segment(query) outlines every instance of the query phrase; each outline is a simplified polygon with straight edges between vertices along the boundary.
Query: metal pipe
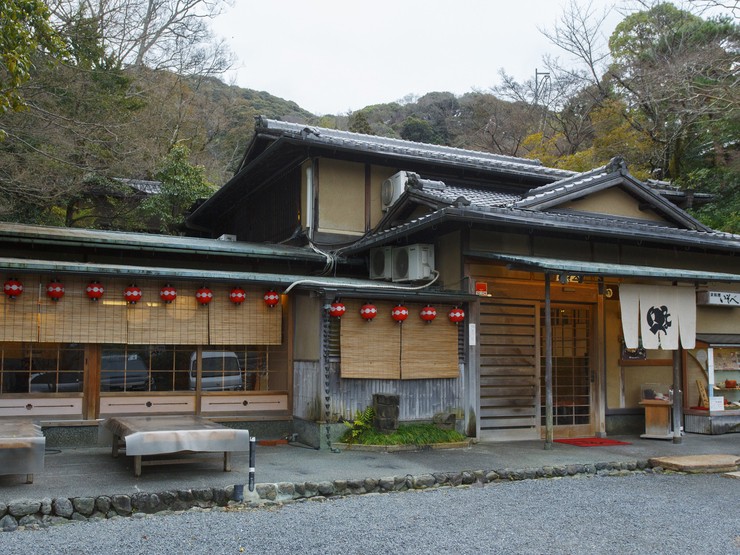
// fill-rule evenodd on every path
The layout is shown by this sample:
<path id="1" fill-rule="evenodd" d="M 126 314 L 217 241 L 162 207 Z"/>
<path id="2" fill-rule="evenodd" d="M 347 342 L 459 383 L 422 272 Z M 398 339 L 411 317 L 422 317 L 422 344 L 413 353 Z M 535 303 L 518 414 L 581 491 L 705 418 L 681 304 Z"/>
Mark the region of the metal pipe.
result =
<path id="1" fill-rule="evenodd" d="M 249 466 L 248 487 L 250 492 L 254 492 L 255 482 L 255 470 L 256 448 L 256 437 L 250 436 L 249 459 Z"/>

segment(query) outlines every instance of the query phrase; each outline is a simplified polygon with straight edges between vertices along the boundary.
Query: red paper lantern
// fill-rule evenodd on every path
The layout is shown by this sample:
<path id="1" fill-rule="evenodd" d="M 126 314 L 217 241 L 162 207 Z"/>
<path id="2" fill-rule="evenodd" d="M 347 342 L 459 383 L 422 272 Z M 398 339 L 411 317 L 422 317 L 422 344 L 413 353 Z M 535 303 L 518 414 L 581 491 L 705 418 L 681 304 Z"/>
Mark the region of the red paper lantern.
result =
<path id="1" fill-rule="evenodd" d="M 171 303 L 175 300 L 177 296 L 177 289 L 169 284 L 166 284 L 160 291 L 160 298 L 167 304 Z"/>
<path id="2" fill-rule="evenodd" d="M 142 291 L 136 284 L 132 284 L 124 289 L 124 297 L 127 303 L 131 304 L 135 304 L 142 299 Z"/>
<path id="3" fill-rule="evenodd" d="M 360 312 L 361 317 L 367 321 L 371 321 L 373 319 L 377 316 L 377 310 L 376 306 L 370 303 L 366 303 L 361 307 Z"/>
<path id="4" fill-rule="evenodd" d="M 240 305 L 244 302 L 246 298 L 246 294 L 245 290 L 239 287 L 234 287 L 231 291 L 229 297 L 232 303 L 236 305 Z"/>
<path id="5" fill-rule="evenodd" d="M 87 285 L 86 290 L 86 294 L 88 298 L 92 301 L 96 301 L 102 297 L 104 293 L 104 287 L 100 282 L 96 281 L 92 281 Z"/>
<path id="6" fill-rule="evenodd" d="M 345 314 L 346 310 L 346 306 L 339 300 L 335 300 L 329 307 L 329 313 L 331 317 L 341 318 L 341 316 Z"/>
<path id="7" fill-rule="evenodd" d="M 46 294 L 52 301 L 56 302 L 60 300 L 64 295 L 65 291 L 64 284 L 57 280 L 53 279 L 47 284 L 46 289 Z"/>
<path id="8" fill-rule="evenodd" d="M 280 300 L 280 296 L 273 290 L 268 290 L 264 295 L 264 301 L 268 307 L 273 308 L 278 304 Z"/>
<path id="9" fill-rule="evenodd" d="M 14 299 L 23 293 L 23 283 L 15 278 L 9 278 L 4 284 L 4 292 L 8 297 L 10 299 Z"/>
<path id="10" fill-rule="evenodd" d="M 392 310 L 391 314 L 394 320 L 400 323 L 404 322 L 408 317 L 409 313 L 408 309 L 404 306 L 398 303 Z"/>
<path id="11" fill-rule="evenodd" d="M 420 315 L 421 319 L 427 322 L 427 323 L 431 323 L 437 316 L 437 312 L 435 308 L 430 305 L 427 305 L 421 310 Z"/>
<path id="12" fill-rule="evenodd" d="M 457 324 L 463 321 L 465 317 L 465 313 L 463 309 L 458 307 L 455 307 L 449 312 L 448 316 L 450 321 Z"/>
<path id="13" fill-rule="evenodd" d="M 210 303 L 213 299 L 213 292 L 205 285 L 198 289 L 195 296 L 197 301 L 202 305 L 206 305 Z"/>

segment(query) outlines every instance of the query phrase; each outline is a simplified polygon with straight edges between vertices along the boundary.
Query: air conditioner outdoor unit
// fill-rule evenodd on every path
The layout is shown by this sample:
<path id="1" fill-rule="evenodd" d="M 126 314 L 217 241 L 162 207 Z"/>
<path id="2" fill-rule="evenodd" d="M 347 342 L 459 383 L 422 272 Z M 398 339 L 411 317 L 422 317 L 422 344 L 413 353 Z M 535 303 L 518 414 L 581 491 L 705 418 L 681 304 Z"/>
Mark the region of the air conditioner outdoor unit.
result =
<path id="1" fill-rule="evenodd" d="M 434 251 L 434 246 L 430 244 L 416 244 L 403 247 L 393 248 L 392 255 L 392 281 L 413 281 L 431 278 L 435 270 Z"/>
<path id="2" fill-rule="evenodd" d="M 381 199 L 382 209 L 384 212 L 388 210 L 404 192 L 406 184 L 408 180 L 407 172 L 403 171 L 400 171 L 384 181 L 381 188 Z"/>
<path id="3" fill-rule="evenodd" d="M 370 279 L 381 279 L 390 280 L 392 277 L 392 247 L 381 247 L 381 248 L 370 249 L 369 268 L 369 275 Z"/>

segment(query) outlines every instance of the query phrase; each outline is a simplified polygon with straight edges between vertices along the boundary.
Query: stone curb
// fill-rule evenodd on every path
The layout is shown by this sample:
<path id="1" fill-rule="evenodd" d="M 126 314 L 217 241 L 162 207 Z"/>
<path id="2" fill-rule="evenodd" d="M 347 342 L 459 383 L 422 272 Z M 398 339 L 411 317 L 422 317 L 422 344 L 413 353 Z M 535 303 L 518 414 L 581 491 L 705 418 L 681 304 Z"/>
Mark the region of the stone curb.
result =
<path id="1" fill-rule="evenodd" d="M 294 483 L 288 482 L 256 484 L 254 492 L 244 491 L 243 501 L 234 501 L 234 487 L 173 490 L 155 493 L 141 493 L 92 497 L 62 498 L 34 500 L 20 499 L 0 504 L 0 530 L 39 529 L 76 521 L 101 521 L 107 519 L 125 517 L 141 517 L 152 514 L 170 514 L 190 510 L 248 509 L 271 505 L 312 499 L 319 500 L 334 497 L 447 487 L 462 487 L 492 483 L 533 479 L 584 476 L 625 476 L 635 473 L 661 473 L 665 470 L 659 466 L 652 466 L 647 459 L 623 462 L 608 462 L 554 466 L 535 468 L 464 471 L 360 479 Z"/>

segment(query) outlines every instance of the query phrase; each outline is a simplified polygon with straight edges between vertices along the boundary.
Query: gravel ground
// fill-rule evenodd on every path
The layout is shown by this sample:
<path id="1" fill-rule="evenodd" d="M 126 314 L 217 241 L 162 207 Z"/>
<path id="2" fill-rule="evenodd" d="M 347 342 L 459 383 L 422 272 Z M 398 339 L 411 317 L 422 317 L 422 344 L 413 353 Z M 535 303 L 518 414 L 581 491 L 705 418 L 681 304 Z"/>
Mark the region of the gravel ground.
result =
<path id="1" fill-rule="evenodd" d="M 621 477 L 592 477 L 532 480 L 467 487 L 356 496 L 322 501 L 306 501 L 278 507 L 233 511 L 211 511 L 114 519 L 95 523 L 73 523 L 38 531 L 27 530 L 0 534 L 0 551 L 3 555 L 62 554 L 249 554 L 300 553 L 304 554 L 397 553 L 453 553 L 642 554 L 683 553 L 740 554 L 740 482 L 717 475 L 637 475 Z"/>

